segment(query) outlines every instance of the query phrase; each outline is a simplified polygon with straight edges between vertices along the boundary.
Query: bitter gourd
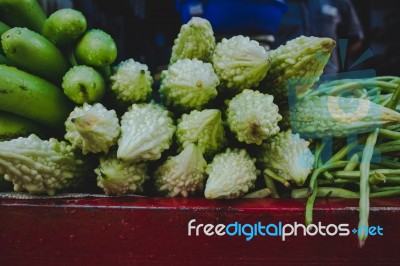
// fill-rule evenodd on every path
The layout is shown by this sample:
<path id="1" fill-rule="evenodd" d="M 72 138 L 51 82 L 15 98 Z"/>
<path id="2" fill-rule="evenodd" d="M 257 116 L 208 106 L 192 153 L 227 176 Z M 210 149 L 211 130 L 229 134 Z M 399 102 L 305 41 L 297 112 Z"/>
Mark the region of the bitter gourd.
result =
<path id="1" fill-rule="evenodd" d="M 373 131 L 375 129 L 384 125 L 394 123 L 400 123 L 400 113 L 372 102 L 366 99 L 349 98 L 333 96 L 313 96 L 299 101 L 294 106 L 290 113 L 291 119 L 291 124 L 293 131 L 304 137 L 312 138 L 335 137 L 344 137 L 353 134 L 359 134 Z"/>

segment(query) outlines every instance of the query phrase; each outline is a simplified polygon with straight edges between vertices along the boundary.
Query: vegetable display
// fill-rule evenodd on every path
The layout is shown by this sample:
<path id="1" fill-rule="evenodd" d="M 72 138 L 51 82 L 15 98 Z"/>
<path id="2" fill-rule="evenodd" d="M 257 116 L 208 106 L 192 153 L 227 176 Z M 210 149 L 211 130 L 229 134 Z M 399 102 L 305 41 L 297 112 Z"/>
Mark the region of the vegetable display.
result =
<path id="1" fill-rule="evenodd" d="M 315 96 L 298 101 L 291 112 L 291 124 L 294 131 L 305 137 L 315 138 L 330 137 L 344 137 L 353 134 L 359 134 L 372 131 L 387 124 L 400 123 L 400 113 L 380 105 L 374 103 L 367 99 L 360 99 L 331 96 Z"/>
<path id="2" fill-rule="evenodd" d="M 201 111 L 194 110 L 187 114 L 183 114 L 181 118 L 177 121 L 176 138 L 177 144 L 179 145 L 178 150 L 181 150 L 191 143 L 196 143 L 199 148 L 206 158 L 210 158 L 222 150 L 227 143 L 226 133 L 223 124 L 221 111 L 217 109 L 205 109 Z"/>
<path id="3" fill-rule="evenodd" d="M 155 103 L 145 103 L 143 104 L 133 104 L 126 113 L 125 112 L 121 119 L 121 135 L 118 141 L 117 157 L 122 160 L 130 162 L 150 161 L 160 159 L 163 151 L 169 149 L 172 143 L 172 140 L 176 127 L 167 110 Z"/>
<path id="4" fill-rule="evenodd" d="M 51 42 L 43 36 L 26 28 L 20 28 L 16 27 L 10 29 L 1 35 L 1 43 L 6 56 L 15 63 L 17 67 L 21 69 L 49 80 L 49 81 L 56 82 L 60 81 L 69 68 L 69 64 L 68 62 L 60 50 Z"/>
<path id="5" fill-rule="evenodd" d="M 109 149 L 116 144 L 120 133 L 120 127 L 118 118 L 116 112 L 113 110 L 108 110 L 100 103 L 98 103 L 91 105 L 84 103 L 82 107 L 78 106 L 71 112 L 65 123 L 66 130 L 65 139 L 70 141 L 73 146 L 81 149 L 83 154 L 92 153 L 108 153 Z"/>
<path id="6" fill-rule="evenodd" d="M 211 25 L 209 21 L 205 19 L 198 17 L 193 17 L 190 21 L 182 26 L 178 35 L 174 42 L 172 49 L 170 60 L 170 65 L 181 59 L 187 58 L 190 59 L 196 59 L 200 60 L 204 62 L 210 62 L 216 43 L 213 30 Z"/>
<path id="7" fill-rule="evenodd" d="M 330 55 L 336 44 L 334 40 L 327 38 L 301 36 L 291 40 L 288 40 L 286 44 L 280 46 L 276 49 L 270 51 L 270 70 L 264 81 L 265 91 L 277 97 L 281 101 L 287 101 L 288 94 L 300 95 L 305 92 L 318 81 L 329 59 Z"/>
<path id="8" fill-rule="evenodd" d="M 65 74 L 61 85 L 64 92 L 67 97 L 76 104 L 93 103 L 97 102 L 104 96 L 106 84 L 101 74 L 93 68 L 89 66 L 83 65 L 79 65 L 71 68 Z"/>
<path id="9" fill-rule="evenodd" d="M 213 65 L 223 88 L 230 90 L 239 91 L 256 87 L 265 77 L 270 67 L 269 55 L 263 47 L 256 41 L 242 35 L 238 35 L 227 39 L 225 38 L 216 45 L 212 60 Z"/>
<path id="10" fill-rule="evenodd" d="M 36 32 L 40 33 L 46 20 L 46 15 L 43 9 L 40 5 L 37 0 L 19 0 L 17 1 L 13 0 L 0 0 L 0 17 L 2 18 L 3 22 L 12 27 L 26 27 Z"/>
<path id="11" fill-rule="evenodd" d="M 79 11 L 73 9 L 65 8 L 56 11 L 49 16 L 44 23 L 41 33 L 45 37 L 49 40 L 56 45 L 60 47 L 64 46 L 72 42 L 77 39 L 83 34 L 84 34 L 87 28 L 87 24 L 85 16 Z"/>
<path id="12" fill-rule="evenodd" d="M 107 195 L 121 196 L 134 193 L 146 196 L 189 197 L 204 197 L 208 199 L 220 199 L 274 197 L 306 198 L 305 217 L 307 225 L 313 222 L 313 206 L 317 197 L 357 198 L 360 202 L 360 225 L 368 225 L 369 198 L 400 196 L 400 190 L 400 77 L 386 76 L 351 79 L 323 80 L 322 73 L 336 42 L 332 39 L 312 36 L 300 36 L 269 52 L 256 41 L 242 35 L 217 40 L 208 20 L 195 17 L 182 26 L 174 41 L 169 62 L 161 73 L 152 73 L 144 62 L 130 57 L 116 63 L 118 52 L 113 37 L 101 29 L 89 28 L 82 13 L 72 9 L 57 10 L 47 18 L 36 0 L 16 1 L 0 0 L 0 29 L 2 46 L 0 59 L 0 187 L 5 182 L 12 184 L 15 191 L 52 195 L 56 193 L 82 191 L 100 191 Z M 366 242 L 366 235 L 359 235 L 360 247 Z"/>
<path id="13" fill-rule="evenodd" d="M 4 174 L 5 179 L 14 183 L 14 190 L 19 191 L 26 190 L 31 193 L 45 193 L 49 195 L 53 195 L 59 191 L 78 186 L 87 176 L 87 165 L 85 162 L 66 141 L 59 141 L 53 138 L 46 140 L 42 140 L 33 134 L 25 138 L 21 137 L 0 143 L 0 172 Z"/>
<path id="14" fill-rule="evenodd" d="M 59 131 L 63 129 L 63 125 L 68 115 L 72 111 L 73 105 L 61 89 L 57 87 L 52 83 L 34 75 L 10 66 L 0 65 L 0 89 L 1 93 L 0 102 L 0 110 L 9 112 L 30 119 L 47 127 L 53 130 Z"/>
<path id="15" fill-rule="evenodd" d="M 107 33 L 99 29 L 90 29 L 79 39 L 75 47 L 75 59 L 78 61 L 76 62 L 92 66 L 102 67 L 111 65 L 115 60 L 117 56 L 117 48 L 115 43 L 112 37 Z"/>
<path id="16" fill-rule="evenodd" d="M 143 184 L 149 177 L 147 174 L 147 165 L 144 163 L 140 163 L 134 164 L 127 162 L 122 161 L 117 158 L 115 153 L 113 153 L 100 157 L 99 161 L 99 165 L 94 171 L 97 176 L 97 185 L 102 189 L 103 189 L 106 195 L 115 195 L 120 196 L 128 193 L 132 193 L 139 192 L 143 191 Z"/>
<path id="17" fill-rule="evenodd" d="M 278 133 L 280 129 L 277 123 L 283 118 L 278 112 L 278 106 L 273 103 L 273 96 L 260 93 L 259 91 L 248 90 L 246 89 L 229 101 L 228 106 L 226 111 L 227 121 L 229 128 L 236 136 L 239 141 L 249 144 L 255 144 L 259 145 L 270 137 Z"/>
<path id="18" fill-rule="evenodd" d="M 244 149 L 236 149 L 232 150 L 228 148 L 225 152 L 216 155 L 208 166 L 206 170 L 208 177 L 204 193 L 205 197 L 209 199 L 225 198 L 226 199 L 238 198 L 244 195 L 251 189 L 252 189 L 257 178 L 258 172 L 255 165 L 255 159 L 252 159 Z"/>
<path id="19" fill-rule="evenodd" d="M 167 70 L 162 71 L 162 81 L 160 87 L 160 91 L 161 97 L 165 98 L 165 102 L 168 106 L 172 106 L 181 109 L 185 111 L 195 109 L 200 110 L 208 103 L 218 95 L 216 87 L 219 85 L 219 80 L 211 64 L 203 62 L 197 59 L 190 59 L 186 58 L 179 60 L 175 63 L 169 66 Z"/>
<path id="20" fill-rule="evenodd" d="M 271 174 L 272 179 L 277 175 L 287 181 L 293 181 L 300 186 L 304 184 L 313 167 L 314 161 L 314 157 L 309 148 L 309 142 L 300 138 L 299 134 L 292 134 L 291 130 L 278 133 L 263 143 L 258 158 L 260 162 L 265 168 L 270 170 L 266 174 L 270 173 L 274 170 L 275 174 Z"/>
<path id="21" fill-rule="evenodd" d="M 177 155 L 169 158 L 160 166 L 154 171 L 155 184 L 159 192 L 166 192 L 167 195 L 172 197 L 180 195 L 186 197 L 193 193 L 197 190 L 202 191 L 204 187 L 205 171 L 207 164 L 200 149 L 197 145 L 190 143 Z"/>
<path id="22" fill-rule="evenodd" d="M 114 69 L 113 73 L 110 77 L 111 85 L 111 89 L 115 95 L 118 100 L 129 105 L 140 102 L 144 102 L 148 99 L 150 94 L 152 90 L 153 79 L 148 69 L 147 65 L 137 62 L 132 59 L 129 59 L 118 64 Z"/>
<path id="23" fill-rule="evenodd" d="M 15 115 L 11 113 L 0 111 L 0 141 L 12 139 L 21 136 L 27 136 L 33 133 L 39 136 L 45 136 L 45 128 L 39 124 L 31 120 L 25 118 L 21 116 Z"/>

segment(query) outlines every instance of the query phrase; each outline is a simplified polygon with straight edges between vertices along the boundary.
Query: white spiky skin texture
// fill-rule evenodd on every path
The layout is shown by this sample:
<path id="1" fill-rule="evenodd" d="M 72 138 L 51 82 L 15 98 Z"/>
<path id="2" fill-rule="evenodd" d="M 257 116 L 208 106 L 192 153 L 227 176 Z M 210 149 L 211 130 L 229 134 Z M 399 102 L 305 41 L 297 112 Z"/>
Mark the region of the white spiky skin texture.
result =
<path id="1" fill-rule="evenodd" d="M 137 62 L 131 58 L 127 60 L 120 63 L 120 64 L 113 68 L 113 75 L 110 76 L 111 88 L 115 95 L 116 95 L 117 99 L 129 104 L 137 103 L 146 101 L 152 90 L 153 79 L 147 65 Z"/>
<path id="2" fill-rule="evenodd" d="M 174 41 L 170 62 L 172 64 L 181 59 L 187 58 L 192 59 L 196 58 L 200 60 L 205 62 L 209 62 L 212 54 L 215 48 L 216 43 L 213 30 L 211 25 L 209 21 L 203 18 L 197 17 L 192 17 L 186 24 L 182 25 L 179 33 L 177 37 Z"/>
<path id="3" fill-rule="evenodd" d="M 306 92 L 314 83 L 318 81 L 336 43 L 333 39 L 310 36 L 301 36 L 294 39 L 290 40 L 285 44 L 269 52 L 271 60 L 271 67 L 263 82 L 263 85 L 268 93 L 272 94 L 280 101 L 288 102 L 288 90 L 291 89 L 290 93 L 299 96 Z"/>
<path id="4" fill-rule="evenodd" d="M 254 144 L 261 145 L 262 142 L 272 136 L 278 133 L 280 129 L 278 123 L 283 117 L 277 112 L 279 111 L 278 106 L 273 103 L 274 97 L 270 95 L 261 93 L 259 91 L 245 90 L 233 98 L 228 104 L 228 107 L 226 112 L 228 125 L 230 129 L 236 136 L 239 141 L 249 144 Z"/>
<path id="5" fill-rule="evenodd" d="M 133 104 L 129 110 L 125 112 L 121 119 L 121 135 L 118 141 L 117 157 L 122 160 L 130 162 L 134 162 L 156 160 L 160 158 L 163 151 L 169 148 L 172 142 L 172 138 L 176 128 L 171 117 L 169 116 L 169 112 L 159 105 L 151 103 L 146 104 Z"/>
<path id="6" fill-rule="evenodd" d="M 104 191 L 106 195 L 114 195 L 121 196 L 129 193 L 142 192 L 144 183 L 149 177 L 147 174 L 147 165 L 144 163 L 133 163 L 125 162 L 121 160 L 117 159 L 115 154 L 111 155 L 113 156 L 101 157 L 99 161 L 99 166 L 94 170 L 97 176 L 97 185 Z"/>
<path id="7" fill-rule="evenodd" d="M 192 143 L 185 147 L 181 153 L 176 156 L 168 158 L 162 165 L 158 167 L 154 174 L 156 187 L 158 191 L 165 194 L 170 197 L 180 196 L 187 197 L 197 191 L 201 191 L 204 189 L 205 169 L 207 164 L 198 146 Z"/>
<path id="8" fill-rule="evenodd" d="M 336 96 L 314 96 L 307 97 L 295 103 L 290 113 L 292 130 L 305 138 L 345 137 L 351 135 L 356 135 L 369 132 L 388 124 L 395 124 L 400 122 L 400 113 L 366 99 L 351 98 Z"/>
<path id="9" fill-rule="evenodd" d="M 213 55 L 212 62 L 215 70 L 223 86 L 229 89 L 240 91 L 258 86 L 259 82 L 264 79 L 270 67 L 270 62 L 269 57 L 265 49 L 256 41 L 242 35 L 238 35 L 228 39 L 224 38 L 216 47 Z"/>
<path id="10" fill-rule="evenodd" d="M 118 118 L 116 112 L 113 110 L 107 110 L 100 102 L 92 105 L 85 103 L 81 106 L 77 106 L 70 114 L 65 123 L 66 130 L 65 139 L 71 142 L 72 146 L 81 149 L 83 154 L 104 152 L 108 154 L 109 148 L 117 144 L 117 141 L 120 134 L 120 127 Z"/>
<path id="11" fill-rule="evenodd" d="M 238 198 L 247 193 L 254 185 L 256 179 L 259 172 L 256 168 L 255 163 L 255 159 L 252 159 L 244 149 L 228 149 L 223 153 L 217 154 L 213 159 L 211 163 L 207 166 L 206 171 L 208 175 L 204 194 L 207 199 L 212 199 L 223 198 L 227 199 Z"/>
<path id="12" fill-rule="evenodd" d="M 25 138 L 21 137 L 8 141 L 0 142 L 0 174 L 4 174 L 4 178 L 9 181 L 13 182 L 15 191 L 21 191 L 25 190 L 33 194 L 44 194 L 53 195 L 60 190 L 74 187 L 80 184 L 87 175 L 87 167 L 84 162 L 78 154 L 74 153 L 72 146 L 65 141 L 59 141 L 53 137 L 48 140 L 42 140 L 33 134 Z"/>
<path id="13" fill-rule="evenodd" d="M 216 88 L 219 84 L 219 80 L 211 64 L 202 62 L 202 61 L 195 59 L 182 59 L 169 66 L 167 70 L 162 70 L 161 77 L 160 92 L 162 97 L 164 98 L 167 105 L 176 107 L 185 110 L 191 110 L 195 109 L 200 110 L 210 101 L 216 97 L 218 93 Z"/>
<path id="14" fill-rule="evenodd" d="M 206 157 L 210 157 L 221 151 L 227 142 L 226 136 L 221 117 L 221 111 L 217 109 L 207 109 L 200 111 L 194 110 L 187 114 L 183 114 L 177 125 L 176 137 L 179 148 L 181 150 L 191 143 L 196 143 L 201 151 Z"/>
<path id="15" fill-rule="evenodd" d="M 293 181 L 300 186 L 304 184 L 313 167 L 314 161 L 314 156 L 309 148 L 309 142 L 300 138 L 299 134 L 292 134 L 291 129 L 285 132 L 281 132 L 267 140 L 261 147 L 261 151 L 258 157 L 260 163 L 262 163 L 265 167 L 270 169 L 278 175 L 288 181 Z"/>

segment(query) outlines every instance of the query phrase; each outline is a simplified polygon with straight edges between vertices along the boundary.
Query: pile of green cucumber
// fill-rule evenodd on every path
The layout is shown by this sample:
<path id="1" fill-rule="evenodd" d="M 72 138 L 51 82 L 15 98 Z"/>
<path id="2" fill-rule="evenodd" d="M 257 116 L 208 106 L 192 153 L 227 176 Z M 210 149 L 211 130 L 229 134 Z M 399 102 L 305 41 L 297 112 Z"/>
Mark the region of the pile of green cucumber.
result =
<path id="1" fill-rule="evenodd" d="M 0 141 L 28 135 L 32 133 L 42 137 L 53 136 L 60 136 L 64 131 L 64 122 L 76 103 L 83 100 L 88 102 L 97 100 L 104 95 L 104 88 L 93 95 L 86 91 L 90 85 L 87 80 L 88 76 L 82 75 L 79 70 L 69 74 L 70 80 L 63 84 L 63 78 L 75 65 L 86 66 L 85 71 L 100 73 L 107 75 L 111 65 L 117 57 L 117 49 L 113 39 L 105 32 L 95 29 L 87 29 L 87 23 L 84 15 L 79 11 L 72 9 L 60 9 L 47 17 L 37 0 L 0 0 L 0 34 L 1 38 L 0 61 Z M 103 81 L 100 75 L 97 82 L 102 85 Z M 80 99 L 83 94 L 91 99 Z"/>

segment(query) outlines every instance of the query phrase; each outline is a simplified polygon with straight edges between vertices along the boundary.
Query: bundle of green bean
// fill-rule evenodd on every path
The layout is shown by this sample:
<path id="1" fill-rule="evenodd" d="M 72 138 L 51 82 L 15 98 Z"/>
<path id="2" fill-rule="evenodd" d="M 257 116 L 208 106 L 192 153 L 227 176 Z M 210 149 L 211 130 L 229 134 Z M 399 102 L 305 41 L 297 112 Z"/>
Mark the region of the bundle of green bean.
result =
<path id="1" fill-rule="evenodd" d="M 351 198 L 359 199 L 359 226 L 368 226 L 369 208 L 369 198 L 400 196 L 400 125 L 396 123 L 391 125 L 379 127 L 368 133 L 360 134 L 349 142 L 350 138 L 344 139 L 337 138 L 333 140 L 322 139 L 314 141 L 315 149 L 315 161 L 308 188 L 295 189 L 291 191 L 292 198 L 307 198 L 305 219 L 307 224 L 312 223 L 312 215 L 313 207 L 316 197 L 328 197 Z M 349 79 L 337 80 L 320 85 L 317 90 L 311 91 L 304 97 L 333 95 L 344 97 L 351 97 L 367 99 L 387 108 L 399 111 L 400 89 L 400 77 L 385 76 L 365 79 Z M 327 161 L 323 161 L 323 155 L 331 146 L 337 151 Z M 358 236 L 360 248 L 364 245 L 368 234 L 360 232 Z"/>
<path id="2" fill-rule="evenodd" d="M 347 97 L 351 96 L 363 99 L 367 98 L 373 102 L 385 106 L 388 104 L 393 94 L 397 89 L 400 83 L 400 77 L 394 76 L 380 76 L 376 77 L 355 79 L 339 79 L 324 83 L 318 86 L 316 90 L 311 90 L 306 94 L 302 97 L 307 97 L 315 95 L 320 96 L 325 95 L 338 96 L 342 96 Z M 396 109 L 399 110 L 400 106 Z"/>

